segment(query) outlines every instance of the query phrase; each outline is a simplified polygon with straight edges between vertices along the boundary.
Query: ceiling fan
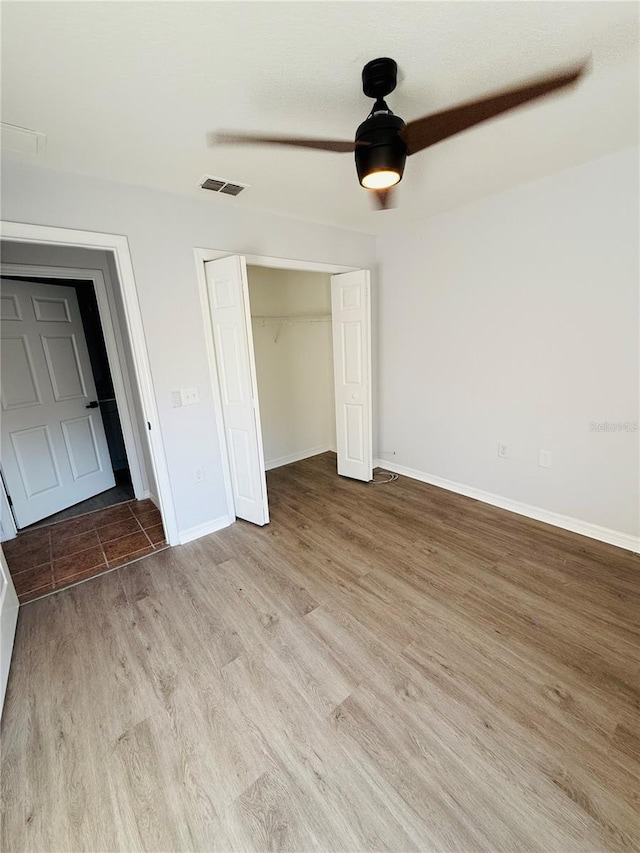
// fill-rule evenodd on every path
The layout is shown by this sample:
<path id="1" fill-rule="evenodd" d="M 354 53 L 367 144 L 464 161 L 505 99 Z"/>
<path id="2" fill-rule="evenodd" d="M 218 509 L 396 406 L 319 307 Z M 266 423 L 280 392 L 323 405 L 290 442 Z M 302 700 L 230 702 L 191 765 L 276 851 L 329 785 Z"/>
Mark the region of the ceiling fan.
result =
<path id="1" fill-rule="evenodd" d="M 381 209 L 392 206 L 392 189 L 402 178 L 407 155 L 411 155 L 484 121 L 555 91 L 575 84 L 586 71 L 586 62 L 553 75 L 537 79 L 526 84 L 500 91 L 406 123 L 392 112 L 384 100 L 397 86 L 397 63 L 391 58 L 378 58 L 366 64 L 362 72 L 363 91 L 366 96 L 376 100 L 367 118 L 357 129 L 354 142 L 314 138 L 269 136 L 222 132 L 215 135 L 216 142 L 224 144 L 251 144 L 284 145 L 344 153 L 354 151 L 358 179 L 363 187 L 373 191 L 376 206 Z"/>

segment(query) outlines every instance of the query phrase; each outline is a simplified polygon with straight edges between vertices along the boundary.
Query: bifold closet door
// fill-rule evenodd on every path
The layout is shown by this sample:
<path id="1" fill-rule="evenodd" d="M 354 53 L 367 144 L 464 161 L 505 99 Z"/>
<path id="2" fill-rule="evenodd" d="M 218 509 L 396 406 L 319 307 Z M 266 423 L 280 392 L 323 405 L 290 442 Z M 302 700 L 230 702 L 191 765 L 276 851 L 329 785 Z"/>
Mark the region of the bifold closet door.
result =
<path id="1" fill-rule="evenodd" d="M 236 517 L 261 525 L 268 524 L 269 518 L 265 472 L 254 354 L 250 322 L 248 283 L 245 258 L 240 256 L 230 256 L 205 263 L 207 285 L 217 368 Z"/>
<path id="2" fill-rule="evenodd" d="M 367 482 L 373 478 L 372 428 L 371 359 L 370 274 L 367 269 L 332 276 L 331 283 L 336 419 L 337 452 L 338 474 Z"/>

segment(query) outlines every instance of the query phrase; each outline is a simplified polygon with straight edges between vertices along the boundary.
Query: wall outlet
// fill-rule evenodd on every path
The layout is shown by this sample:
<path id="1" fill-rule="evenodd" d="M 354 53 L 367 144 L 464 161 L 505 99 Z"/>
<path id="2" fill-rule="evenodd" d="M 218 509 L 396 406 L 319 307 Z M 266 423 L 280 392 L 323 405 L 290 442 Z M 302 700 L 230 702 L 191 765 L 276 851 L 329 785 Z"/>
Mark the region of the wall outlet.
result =
<path id="1" fill-rule="evenodd" d="M 498 442 L 498 458 L 509 458 L 509 449 L 508 445 L 504 442 Z"/>
<path id="2" fill-rule="evenodd" d="M 199 468 L 194 470 L 194 481 L 197 483 L 203 482 L 205 479 L 204 473 L 204 469 L 203 468 Z"/>
<path id="3" fill-rule="evenodd" d="M 196 387 L 193 388 L 181 389 L 180 393 L 182 405 L 187 406 L 197 404 L 200 402 L 199 391 L 200 390 Z"/>
<path id="4" fill-rule="evenodd" d="M 542 450 L 542 448 L 539 452 L 539 459 L 538 463 L 540 467 L 547 468 L 551 468 L 551 452 L 547 450 Z"/>
<path id="5" fill-rule="evenodd" d="M 178 389 L 178 391 L 171 391 L 171 403 L 172 407 L 182 407 L 182 402 L 181 393 Z"/>

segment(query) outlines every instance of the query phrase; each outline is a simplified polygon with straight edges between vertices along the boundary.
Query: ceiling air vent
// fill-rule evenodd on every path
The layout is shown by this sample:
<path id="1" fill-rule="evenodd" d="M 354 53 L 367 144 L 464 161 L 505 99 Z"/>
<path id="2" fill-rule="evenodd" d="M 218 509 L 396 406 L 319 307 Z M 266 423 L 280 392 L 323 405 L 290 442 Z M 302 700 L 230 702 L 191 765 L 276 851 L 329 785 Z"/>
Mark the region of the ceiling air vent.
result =
<path id="1" fill-rule="evenodd" d="M 250 185 L 235 182 L 231 182 L 224 179 L 209 176 L 205 176 L 201 181 L 199 185 L 202 189 L 234 196 L 236 196 Z"/>
<path id="2" fill-rule="evenodd" d="M 33 157 L 43 157 L 46 152 L 46 134 L 37 132 L 30 129 L 2 122 L 0 125 L 0 144 L 3 151 L 16 153 Z"/>

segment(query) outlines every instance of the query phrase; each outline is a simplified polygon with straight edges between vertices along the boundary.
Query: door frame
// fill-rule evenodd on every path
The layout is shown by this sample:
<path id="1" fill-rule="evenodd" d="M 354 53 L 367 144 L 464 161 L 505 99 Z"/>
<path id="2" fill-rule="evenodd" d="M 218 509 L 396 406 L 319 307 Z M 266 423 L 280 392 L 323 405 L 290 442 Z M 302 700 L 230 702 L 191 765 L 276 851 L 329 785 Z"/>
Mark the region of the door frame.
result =
<path id="1" fill-rule="evenodd" d="M 19 608 L 19 604 L 15 589 L 2 547 L 0 546 L 0 717 L 1 719 L 13 649 Z"/>
<path id="2" fill-rule="evenodd" d="M 119 288 L 124 308 L 124 327 L 121 331 L 131 344 L 134 377 L 139 390 L 143 417 L 150 429 L 144 431 L 158 493 L 157 497 L 167 540 L 170 545 L 179 544 L 176 514 L 163 444 L 144 331 L 127 237 L 112 234 L 5 221 L 0 221 L 0 235 L 3 239 L 17 242 L 94 249 L 112 253 L 117 275 L 112 285 Z M 136 446 L 131 414 L 126 395 L 122 371 L 116 344 L 115 334 L 107 340 L 113 332 L 113 323 L 102 271 L 73 269 L 73 275 L 59 277 L 91 279 L 103 284 L 102 301 L 98 294 L 99 283 L 96 287 L 96 296 L 111 368 L 117 403 L 120 412 L 120 399 L 124 399 L 128 434 L 123 423 L 123 433 L 128 460 L 130 460 L 128 440 L 133 447 L 139 485 L 141 478 L 141 468 Z M 91 274 L 96 272 L 100 275 L 94 280 Z M 116 391 L 116 381 L 123 383 Z M 19 265 L 2 265 L 5 270 L 9 267 Z M 60 271 L 67 268 L 55 268 Z"/>
<path id="3" fill-rule="evenodd" d="M 197 281 L 200 299 L 210 382 L 213 396 L 216 428 L 220 446 L 223 477 L 228 517 L 231 523 L 236 519 L 229 458 L 222 412 L 222 400 L 218 376 L 205 268 L 204 264 L 208 261 L 215 260 L 233 255 L 242 255 L 246 260 L 247 266 L 256 266 L 277 269 L 336 274 L 356 271 L 363 268 L 358 267 L 257 255 L 238 251 L 200 248 L 196 247 L 194 251 Z"/>

